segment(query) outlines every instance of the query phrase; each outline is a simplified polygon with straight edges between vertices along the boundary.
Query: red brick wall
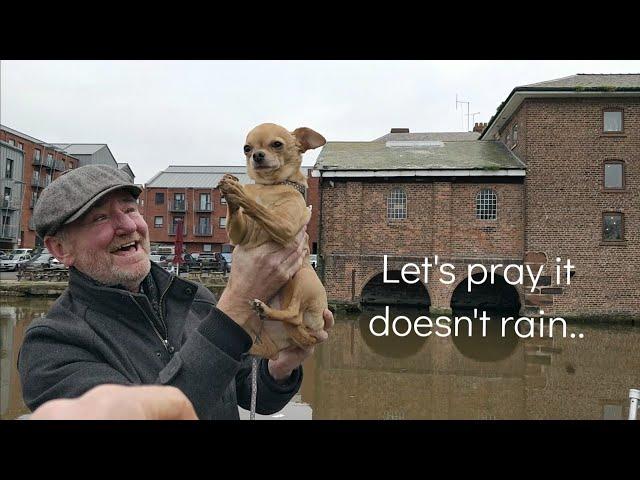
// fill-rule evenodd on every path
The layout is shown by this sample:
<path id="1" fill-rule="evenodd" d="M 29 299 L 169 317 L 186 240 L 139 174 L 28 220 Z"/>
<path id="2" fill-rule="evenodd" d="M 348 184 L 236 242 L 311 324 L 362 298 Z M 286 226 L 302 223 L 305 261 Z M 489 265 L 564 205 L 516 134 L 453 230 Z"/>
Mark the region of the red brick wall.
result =
<path id="1" fill-rule="evenodd" d="M 219 228 L 219 218 L 228 216 L 226 205 L 221 203 L 220 193 L 218 189 L 180 188 L 163 188 L 147 187 L 141 195 L 144 199 L 144 217 L 149 227 L 151 243 L 159 243 L 174 244 L 176 235 L 169 235 L 169 226 L 173 224 L 173 217 L 182 216 L 187 229 L 183 239 L 188 252 L 203 252 L 203 244 L 212 244 L 212 251 L 220 253 L 223 244 L 229 243 L 226 228 Z M 194 230 L 198 223 L 201 216 L 210 218 L 210 223 L 213 227 L 213 234 L 209 236 L 195 235 Z M 184 193 L 187 211 L 183 214 L 169 211 L 169 204 L 174 201 L 174 193 Z M 197 212 L 195 208 L 199 206 L 200 193 L 209 193 L 211 198 L 212 212 Z M 156 191 L 164 193 L 164 203 L 156 206 L 155 199 Z M 163 216 L 163 226 L 159 228 L 154 227 L 156 216 Z"/>
<path id="2" fill-rule="evenodd" d="M 523 108 L 526 125 L 526 141 L 522 155 L 527 164 L 525 249 L 529 252 L 540 251 L 547 256 L 547 274 L 554 273 L 555 257 L 569 258 L 576 267 L 576 273 L 569 286 L 560 294 L 544 296 L 545 312 L 578 315 L 632 315 L 637 317 L 640 312 L 640 98 L 605 98 L 601 99 L 529 99 Z M 625 217 L 625 243 L 621 245 L 606 245 L 602 243 L 602 213 L 606 211 L 621 211 Z M 602 191 L 604 159 L 617 159 L 625 161 L 626 191 L 619 193 Z M 610 107 L 624 109 L 624 135 L 602 134 L 602 110 Z"/>
<path id="3" fill-rule="evenodd" d="M 40 171 L 40 178 L 43 186 L 47 174 L 52 173 L 52 180 L 56 179 L 61 173 L 61 172 L 43 165 L 33 166 L 34 152 L 36 148 L 40 150 L 40 158 L 46 160 L 48 152 L 52 154 L 54 160 L 62 160 L 65 164 L 65 168 L 78 168 L 78 160 L 74 158 L 32 142 L 25 138 L 10 133 L 4 130 L 0 130 L 0 140 L 7 141 L 13 139 L 17 148 L 19 143 L 23 143 L 24 158 L 23 179 L 25 183 L 23 189 L 23 199 L 21 219 L 21 231 L 22 241 L 20 246 L 23 248 L 34 248 L 36 245 L 36 232 L 29 227 L 29 223 L 32 217 L 33 211 L 31 204 L 32 192 L 36 192 L 41 193 L 44 187 L 40 188 L 30 185 L 34 170 Z"/>
<path id="4" fill-rule="evenodd" d="M 357 301 L 366 283 L 383 270 L 383 255 L 390 255 L 390 265 L 399 268 L 407 262 L 422 263 L 425 256 L 431 258 L 437 254 L 441 262 L 450 261 L 456 264 L 456 279 L 461 280 L 465 277 L 466 265 L 472 262 L 499 263 L 495 260 L 508 259 L 518 261 L 522 258 L 524 242 L 522 233 L 523 193 L 521 183 L 482 182 L 474 183 L 444 181 L 415 183 L 370 181 L 345 181 L 322 179 L 322 202 L 321 254 L 324 265 L 324 281 L 330 300 L 344 302 Z M 479 220 L 475 218 L 475 201 L 477 193 L 484 188 L 493 188 L 498 198 L 497 220 Z M 407 220 L 387 220 L 387 199 L 392 189 L 401 186 L 407 195 Z M 439 309 L 447 309 L 455 286 L 433 281 L 426 286 L 433 305 Z"/>

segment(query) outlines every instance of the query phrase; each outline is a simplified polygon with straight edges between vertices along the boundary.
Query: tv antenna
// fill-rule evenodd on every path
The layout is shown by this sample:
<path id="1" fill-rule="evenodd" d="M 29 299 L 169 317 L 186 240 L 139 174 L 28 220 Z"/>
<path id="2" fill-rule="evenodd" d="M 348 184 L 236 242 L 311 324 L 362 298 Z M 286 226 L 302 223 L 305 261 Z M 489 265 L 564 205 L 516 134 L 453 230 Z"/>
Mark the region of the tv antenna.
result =
<path id="1" fill-rule="evenodd" d="M 471 114 L 470 115 L 468 114 L 467 113 L 467 117 L 471 116 L 472 118 L 472 122 L 470 123 L 474 123 L 475 126 L 475 115 L 479 115 L 480 113 L 481 112 L 476 112 Z"/>
<path id="2" fill-rule="evenodd" d="M 466 113 L 467 119 L 467 131 L 469 131 L 469 119 L 468 117 L 470 116 L 469 112 L 469 108 L 470 102 L 460 101 L 458 100 L 458 96 L 456 93 L 456 109 L 457 111 L 458 104 L 466 104 L 467 106 L 467 115 Z M 463 124 L 463 129 L 464 127 L 464 122 Z"/>

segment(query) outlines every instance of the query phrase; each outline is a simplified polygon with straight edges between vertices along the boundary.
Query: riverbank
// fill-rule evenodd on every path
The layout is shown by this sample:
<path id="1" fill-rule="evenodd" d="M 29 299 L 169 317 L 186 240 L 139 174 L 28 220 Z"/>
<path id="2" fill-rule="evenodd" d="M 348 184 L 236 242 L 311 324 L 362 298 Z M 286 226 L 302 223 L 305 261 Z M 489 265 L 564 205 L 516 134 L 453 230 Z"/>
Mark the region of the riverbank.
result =
<path id="1" fill-rule="evenodd" d="M 55 298 L 61 295 L 68 286 L 68 281 L 30 281 L 4 280 L 0 281 L 0 297 L 51 297 Z M 208 279 L 202 279 L 201 283 L 204 285 L 218 297 L 219 297 L 226 287 L 226 279 L 222 277 L 205 281 Z"/>

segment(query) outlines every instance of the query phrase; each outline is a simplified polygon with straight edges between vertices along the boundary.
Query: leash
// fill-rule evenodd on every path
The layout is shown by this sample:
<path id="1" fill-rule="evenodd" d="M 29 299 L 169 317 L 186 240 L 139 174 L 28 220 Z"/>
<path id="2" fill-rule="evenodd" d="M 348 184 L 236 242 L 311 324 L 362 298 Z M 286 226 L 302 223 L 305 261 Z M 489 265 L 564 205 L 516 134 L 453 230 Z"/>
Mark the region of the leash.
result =
<path id="1" fill-rule="evenodd" d="M 258 361 L 258 357 L 252 354 L 251 384 L 251 399 L 250 416 L 250 420 L 255 420 L 255 415 L 257 399 L 257 381 Z"/>
<path id="2" fill-rule="evenodd" d="M 251 393 L 250 416 L 250 420 L 255 420 L 255 415 L 257 403 L 257 385 L 258 367 L 258 363 L 259 357 L 255 355 L 251 355 Z M 262 328 L 264 320 L 261 314 L 258 314 L 260 318 L 261 322 L 260 331 L 256 335 L 255 342 L 253 343 L 260 344 L 261 342 L 260 335 Z"/>

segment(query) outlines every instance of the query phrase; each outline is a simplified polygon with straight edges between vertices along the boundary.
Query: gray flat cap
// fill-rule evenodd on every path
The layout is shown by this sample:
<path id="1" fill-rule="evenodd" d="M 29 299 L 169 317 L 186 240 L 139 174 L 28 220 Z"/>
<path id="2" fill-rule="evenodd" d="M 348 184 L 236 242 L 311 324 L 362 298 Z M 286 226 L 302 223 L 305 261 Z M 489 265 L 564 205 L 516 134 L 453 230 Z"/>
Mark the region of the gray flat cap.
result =
<path id="1" fill-rule="evenodd" d="M 37 233 L 42 239 L 46 235 L 53 235 L 62 225 L 70 223 L 79 218 L 104 196 L 114 190 L 123 189 L 129 190 L 136 199 L 143 190 L 132 182 L 127 174 L 113 167 L 105 165 L 88 165 L 66 172 L 45 188 L 34 207 L 33 218 Z"/>

